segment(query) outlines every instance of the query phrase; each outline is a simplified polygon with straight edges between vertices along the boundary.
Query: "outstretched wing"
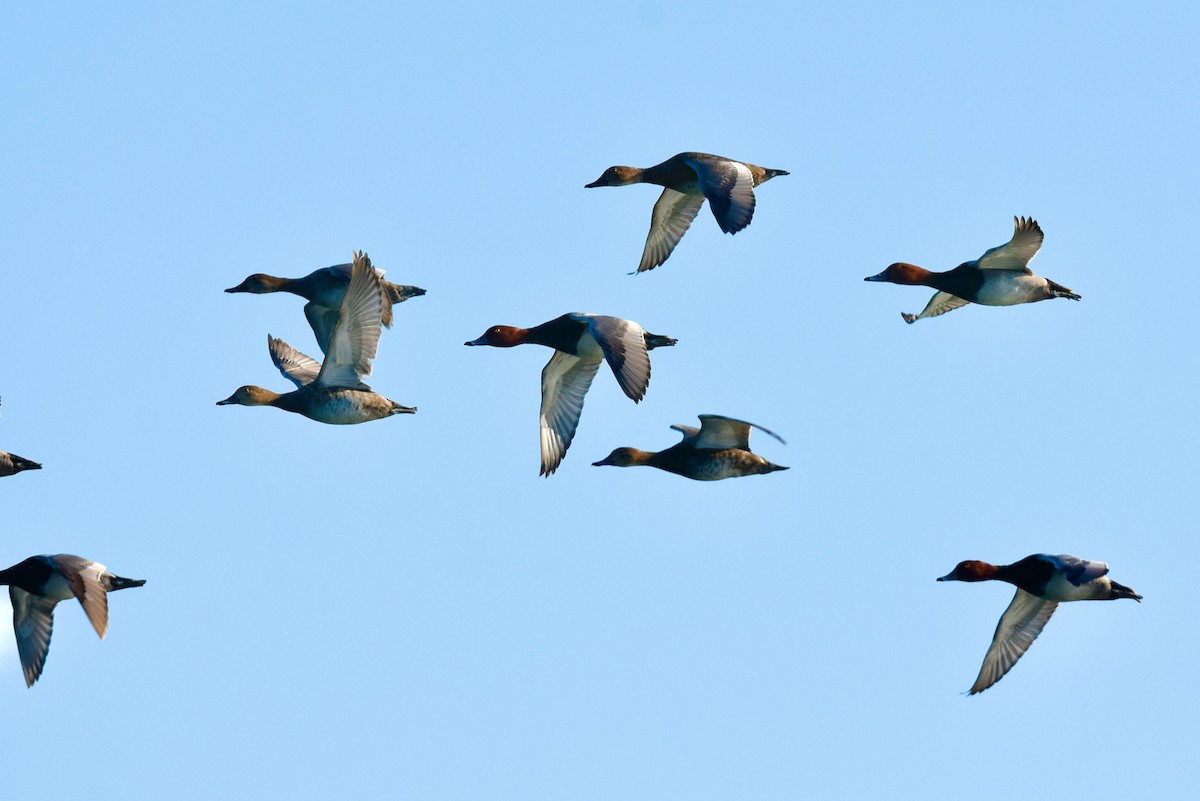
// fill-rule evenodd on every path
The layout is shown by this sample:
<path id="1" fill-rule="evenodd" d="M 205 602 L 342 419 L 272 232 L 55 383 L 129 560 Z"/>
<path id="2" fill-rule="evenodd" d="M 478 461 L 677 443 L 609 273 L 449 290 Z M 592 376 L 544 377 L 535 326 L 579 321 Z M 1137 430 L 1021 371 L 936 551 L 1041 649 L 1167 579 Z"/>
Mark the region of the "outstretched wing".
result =
<path id="1" fill-rule="evenodd" d="M 1036 221 L 1031 218 L 1014 217 L 1014 234 L 1007 244 L 987 250 L 973 265 L 980 269 L 1012 270 L 1030 273 L 1028 264 L 1041 247 L 1044 237 L 1042 230 Z"/>
<path id="2" fill-rule="evenodd" d="M 67 580 L 74 595 L 78 599 L 86 614 L 100 638 L 104 638 L 107 630 L 108 613 L 107 592 L 101 578 L 108 570 L 103 564 L 68 554 L 59 554 L 50 558 L 57 569 Z"/>
<path id="3" fill-rule="evenodd" d="M 29 593 L 16 586 L 9 586 L 9 592 L 13 610 L 13 626 L 23 671 L 27 686 L 31 687 L 41 675 L 49 648 L 53 626 L 53 612 L 57 601 Z"/>
<path id="4" fill-rule="evenodd" d="M 705 200 L 704 194 L 695 193 L 683 193 L 669 188 L 665 188 L 654 206 L 650 230 L 647 237 L 642 258 L 637 269 L 638 273 L 655 268 L 665 262 L 690 226 Z"/>
<path id="5" fill-rule="evenodd" d="M 756 201 L 753 189 L 754 184 L 752 172 L 746 165 L 736 161 L 719 159 L 689 159 L 683 161 L 696 172 L 700 187 L 709 202 L 713 213 L 723 232 L 733 234 L 749 225 L 753 216 Z"/>
<path id="6" fill-rule="evenodd" d="M 318 362 L 297 350 L 281 339 L 275 338 L 268 334 L 268 344 L 273 363 L 280 370 L 284 377 L 293 382 L 298 388 L 306 385 L 317 379 L 321 366 Z"/>
<path id="7" fill-rule="evenodd" d="M 541 378 L 542 399 L 540 413 L 541 475 L 549 476 L 557 469 L 570 445 L 576 432 L 586 394 L 600 366 L 600 360 L 582 358 L 557 350 L 543 370 Z"/>
<path id="8" fill-rule="evenodd" d="M 365 254 L 357 253 L 353 264 L 351 281 L 340 309 L 339 318 L 332 332 L 326 356 L 315 382 L 326 386 L 370 390 L 361 379 L 370 374 L 372 361 L 375 357 L 382 327 L 383 292 L 380 278 Z"/>
<path id="9" fill-rule="evenodd" d="M 327 353 L 333 330 L 339 318 L 340 309 L 335 309 L 309 302 L 303 307 L 305 316 L 309 323 L 320 348 L 323 354 Z"/>
<path id="10" fill-rule="evenodd" d="M 595 315 L 582 315 L 576 318 L 588 323 L 591 335 L 601 348 L 622 389 L 628 397 L 637 402 L 643 398 L 650 379 L 651 367 L 645 340 L 645 331 L 636 323 L 620 318 Z"/>
<path id="11" fill-rule="evenodd" d="M 937 316 L 969 304 L 969 301 L 943 291 L 940 291 L 934 295 L 920 314 L 914 315 L 907 313 L 901 313 L 905 322 L 910 324 L 920 319 Z"/>
<path id="12" fill-rule="evenodd" d="M 766 428 L 744 421 L 717 415 L 699 415 L 701 428 L 694 444 L 697 448 L 720 449 L 739 449 L 749 451 L 749 437 L 751 428 L 756 428 L 773 437 L 785 445 L 783 438 Z"/>
<path id="13" fill-rule="evenodd" d="M 969 691 L 971 695 L 984 691 L 1002 678 L 1029 648 L 1041 632 L 1057 607 L 1058 602 L 1045 600 L 1018 588 L 1012 601 L 1000 620 L 976 681 Z"/>

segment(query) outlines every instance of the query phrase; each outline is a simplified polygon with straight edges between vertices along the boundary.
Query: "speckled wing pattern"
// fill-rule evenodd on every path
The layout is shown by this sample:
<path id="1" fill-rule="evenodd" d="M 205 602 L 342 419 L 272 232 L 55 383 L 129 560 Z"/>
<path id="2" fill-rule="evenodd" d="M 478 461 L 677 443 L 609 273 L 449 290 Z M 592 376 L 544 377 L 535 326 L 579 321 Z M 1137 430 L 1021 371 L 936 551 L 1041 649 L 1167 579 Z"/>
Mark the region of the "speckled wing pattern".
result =
<path id="1" fill-rule="evenodd" d="M 783 438 L 766 428 L 744 421 L 717 415 L 699 415 L 701 427 L 694 443 L 696 448 L 717 449 L 737 449 L 750 451 L 749 438 L 751 428 L 756 428 L 773 437 L 782 443 L 786 444 Z"/>
<path id="2" fill-rule="evenodd" d="M 1031 218 L 1014 217 L 1014 233 L 1009 242 L 1004 245 L 987 250 L 973 265 L 979 269 L 1013 270 L 1030 273 L 1028 264 L 1043 244 L 1044 235 L 1038 223 Z"/>
<path id="3" fill-rule="evenodd" d="M 715 217 L 723 232 L 733 234 L 749 225 L 753 216 L 756 201 L 753 189 L 753 174 L 746 165 L 732 160 L 688 158 L 684 162 L 696 172 L 701 189 L 709 202 Z"/>
<path id="4" fill-rule="evenodd" d="M 645 340 L 645 331 L 638 324 L 619 318 L 594 315 L 582 315 L 577 318 L 586 321 L 589 325 L 591 335 L 601 348 L 624 393 L 638 403 L 644 396 L 650 379 L 651 367 Z"/>
<path id="5" fill-rule="evenodd" d="M 682 193 L 670 188 L 665 188 L 654 206 L 650 230 L 647 237 L 642 258 L 636 272 L 647 271 L 663 264 L 669 257 L 680 240 L 689 228 L 706 199 L 701 193 Z"/>
<path id="6" fill-rule="evenodd" d="M 1039 635 L 1057 607 L 1058 602 L 1045 600 L 1018 588 L 1011 603 L 1002 616 L 997 626 L 991 646 L 985 656 L 979 675 L 968 693 L 972 695 L 984 691 L 1001 679 L 1026 652 Z"/>
<path id="7" fill-rule="evenodd" d="M 16 586 L 9 586 L 9 592 L 13 610 L 13 626 L 20 659 L 27 686 L 32 686 L 41 675 L 48 651 L 53 629 L 53 612 L 57 601 L 31 594 Z"/>
<path id="8" fill-rule="evenodd" d="M 383 302 L 381 280 L 364 254 L 356 254 L 350 283 L 342 304 L 338 321 L 331 335 L 328 350 L 316 380 L 320 385 L 369 391 L 369 387 L 361 379 L 371 373 L 371 364 L 375 357 L 382 327 L 381 323 Z"/>
<path id="9" fill-rule="evenodd" d="M 1106 574 L 1110 571 L 1107 563 L 1090 561 L 1066 554 L 1054 556 L 1039 553 L 1038 558 L 1051 564 L 1062 571 L 1068 581 L 1074 586 L 1078 587 Z"/>
<path id="10" fill-rule="evenodd" d="M 540 413 L 541 475 L 549 476 L 557 469 L 571 444 L 577 428 L 586 394 L 600 366 L 600 360 L 582 358 L 557 350 L 543 369 L 541 379 L 542 399 Z"/>
<path id="11" fill-rule="evenodd" d="M 313 359 L 300 352 L 281 339 L 274 338 L 268 333 L 268 344 L 270 354 L 275 365 L 287 379 L 293 382 L 298 388 L 306 385 L 314 381 L 319 373 L 321 365 Z"/>
<path id="12" fill-rule="evenodd" d="M 970 303 L 966 300 L 947 292 L 938 291 L 930 300 L 920 314 L 914 315 L 907 313 L 901 313 L 905 322 L 910 324 L 920 319 L 937 316 L 962 307 Z"/>

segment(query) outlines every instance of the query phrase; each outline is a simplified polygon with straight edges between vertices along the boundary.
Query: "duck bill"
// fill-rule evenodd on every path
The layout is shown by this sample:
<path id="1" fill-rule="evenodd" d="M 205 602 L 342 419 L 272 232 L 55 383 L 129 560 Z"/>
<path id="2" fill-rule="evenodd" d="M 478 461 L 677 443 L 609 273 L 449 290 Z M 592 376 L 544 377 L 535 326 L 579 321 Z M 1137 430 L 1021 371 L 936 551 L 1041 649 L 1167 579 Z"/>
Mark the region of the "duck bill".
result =
<path id="1" fill-rule="evenodd" d="M 601 187 L 609 185 L 602 182 L 602 179 L 598 179 L 590 183 L 584 185 L 584 188 L 594 188 Z"/>
<path id="2" fill-rule="evenodd" d="M 248 292 L 252 291 L 248 287 L 248 281 L 243 281 L 242 283 L 234 287 L 228 288 L 223 291 L 226 293 L 235 293 Z"/>
<path id="3" fill-rule="evenodd" d="M 954 577 L 953 573 L 940 577 L 935 580 L 939 582 L 948 581 L 952 581 L 956 580 Z"/>
<path id="4" fill-rule="evenodd" d="M 613 466 L 615 463 L 612 461 L 611 456 L 598 461 L 592 463 L 592 466 Z"/>
<path id="5" fill-rule="evenodd" d="M 214 404 L 219 406 L 223 405 L 237 405 L 236 393 L 228 398 L 217 402 Z"/>
<path id="6" fill-rule="evenodd" d="M 885 271 L 873 276 L 864 277 L 863 281 L 876 282 L 886 282 Z"/>
<path id="7" fill-rule="evenodd" d="M 477 340 L 468 341 L 463 344 L 466 346 L 484 346 L 488 344 L 486 340 L 486 335 L 481 337 L 476 339 Z"/>

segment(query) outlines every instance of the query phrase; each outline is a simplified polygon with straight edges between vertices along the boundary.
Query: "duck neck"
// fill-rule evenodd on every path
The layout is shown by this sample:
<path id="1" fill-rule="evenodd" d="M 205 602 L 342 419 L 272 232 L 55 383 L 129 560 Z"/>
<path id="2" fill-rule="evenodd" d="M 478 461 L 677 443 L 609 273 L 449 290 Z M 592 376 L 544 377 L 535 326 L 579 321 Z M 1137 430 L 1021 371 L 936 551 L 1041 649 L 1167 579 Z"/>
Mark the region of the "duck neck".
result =
<path id="1" fill-rule="evenodd" d="M 534 343 L 558 349 L 562 349 L 566 343 L 576 343 L 587 327 L 587 323 L 578 320 L 572 319 L 570 315 L 563 315 L 555 319 L 528 329 L 515 329 L 521 334 L 518 343 Z"/>

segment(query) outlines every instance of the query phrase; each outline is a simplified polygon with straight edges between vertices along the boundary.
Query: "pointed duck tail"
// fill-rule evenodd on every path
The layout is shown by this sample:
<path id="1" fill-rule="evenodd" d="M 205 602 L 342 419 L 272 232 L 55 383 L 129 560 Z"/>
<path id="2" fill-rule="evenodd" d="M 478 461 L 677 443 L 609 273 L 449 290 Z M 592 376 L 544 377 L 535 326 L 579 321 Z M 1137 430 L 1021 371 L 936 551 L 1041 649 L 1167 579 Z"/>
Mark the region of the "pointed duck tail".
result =
<path id="1" fill-rule="evenodd" d="M 665 336 L 653 334 L 648 332 L 643 332 L 647 350 L 651 350 L 657 347 L 673 346 L 677 343 L 677 339 Z"/>
<path id="2" fill-rule="evenodd" d="M 144 586 L 146 580 L 133 579 L 112 575 L 108 581 L 107 590 L 111 592 L 128 588 Z"/>
<path id="3" fill-rule="evenodd" d="M 427 294 L 426 290 L 415 286 L 393 284 L 387 281 L 383 282 L 385 299 L 388 303 L 393 304 L 400 303 L 411 298 L 421 296 Z"/>
<path id="4" fill-rule="evenodd" d="M 1130 588 L 1120 584 L 1115 581 L 1110 581 L 1111 587 L 1112 599 L 1125 598 L 1131 598 L 1140 603 L 1143 597 L 1135 592 Z"/>
<path id="5" fill-rule="evenodd" d="M 1081 300 L 1081 296 L 1070 289 L 1046 278 L 1046 280 L 1051 298 L 1063 297 L 1078 301 Z"/>
<path id="6" fill-rule="evenodd" d="M 42 469 L 42 464 L 33 461 L 10 453 L 9 456 L 14 472 L 18 472 L 26 470 L 38 470 Z"/>

